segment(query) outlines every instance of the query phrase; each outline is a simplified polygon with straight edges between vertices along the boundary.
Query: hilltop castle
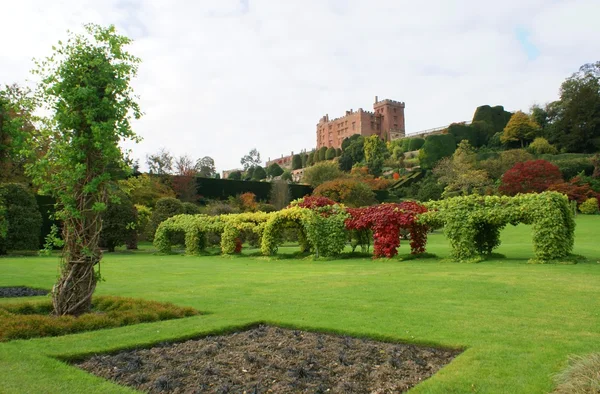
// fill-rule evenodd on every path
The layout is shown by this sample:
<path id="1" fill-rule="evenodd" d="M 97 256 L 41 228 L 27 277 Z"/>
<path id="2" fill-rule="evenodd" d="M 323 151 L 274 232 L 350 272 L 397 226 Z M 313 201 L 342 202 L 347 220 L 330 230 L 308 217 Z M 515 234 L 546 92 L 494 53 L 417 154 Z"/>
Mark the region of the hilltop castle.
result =
<path id="1" fill-rule="evenodd" d="M 393 140 L 405 137 L 405 118 L 404 113 L 405 103 L 387 99 L 380 101 L 375 95 L 374 112 L 366 111 L 359 107 L 358 111 L 347 110 L 345 116 L 330 120 L 328 115 L 323 116 L 319 121 L 316 131 L 317 135 L 317 149 L 324 147 L 340 148 L 343 140 L 355 134 L 359 134 L 367 137 L 375 134 L 385 141 Z"/>

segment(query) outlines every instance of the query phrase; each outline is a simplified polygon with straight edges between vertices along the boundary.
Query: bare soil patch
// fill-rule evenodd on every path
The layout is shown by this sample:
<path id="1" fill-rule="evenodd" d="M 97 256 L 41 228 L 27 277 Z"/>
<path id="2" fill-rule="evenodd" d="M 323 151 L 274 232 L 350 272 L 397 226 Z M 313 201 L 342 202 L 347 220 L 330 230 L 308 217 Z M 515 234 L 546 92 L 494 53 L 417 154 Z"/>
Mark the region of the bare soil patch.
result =
<path id="1" fill-rule="evenodd" d="M 97 355 L 76 364 L 81 368 L 97 375 L 148 393 L 377 393 L 396 393 L 405 391 L 431 376 L 458 355 L 461 351 L 354 338 L 344 336 L 285 329 L 262 325 L 255 328 L 227 335 L 207 337 L 178 343 L 166 344 L 146 349 L 137 349 L 110 355 Z"/>
<path id="2" fill-rule="evenodd" d="M 49 292 L 46 290 L 40 289 L 36 289 L 23 286 L 17 286 L 15 287 L 0 287 L 0 298 L 17 297 L 25 297 L 47 295 Z"/>

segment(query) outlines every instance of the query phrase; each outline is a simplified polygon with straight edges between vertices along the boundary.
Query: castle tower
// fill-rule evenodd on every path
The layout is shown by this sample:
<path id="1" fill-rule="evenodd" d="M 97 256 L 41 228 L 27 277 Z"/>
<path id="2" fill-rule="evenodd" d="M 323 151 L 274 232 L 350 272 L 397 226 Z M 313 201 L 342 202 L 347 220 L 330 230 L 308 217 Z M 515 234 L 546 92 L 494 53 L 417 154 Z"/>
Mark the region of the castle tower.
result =
<path id="1" fill-rule="evenodd" d="M 387 99 L 379 101 L 376 95 L 374 104 L 373 106 L 375 114 L 382 116 L 380 136 L 384 141 L 388 141 L 404 137 L 405 135 L 405 117 L 404 115 L 405 103 Z"/>

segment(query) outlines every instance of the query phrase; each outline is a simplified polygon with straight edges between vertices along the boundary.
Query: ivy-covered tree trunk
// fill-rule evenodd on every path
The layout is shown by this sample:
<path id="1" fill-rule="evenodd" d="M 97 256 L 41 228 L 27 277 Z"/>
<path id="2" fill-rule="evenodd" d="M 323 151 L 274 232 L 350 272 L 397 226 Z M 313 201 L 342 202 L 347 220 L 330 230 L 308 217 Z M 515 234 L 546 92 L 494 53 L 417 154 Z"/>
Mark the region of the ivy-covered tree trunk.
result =
<path id="1" fill-rule="evenodd" d="M 99 247 L 99 243 L 102 224 L 100 214 L 95 208 L 98 198 L 103 201 L 105 193 L 101 193 L 97 196 L 82 192 L 75 193 L 80 196 L 76 201 L 77 210 L 81 213 L 65 221 L 63 228 L 64 247 L 60 278 L 53 288 L 52 294 L 54 311 L 55 315 L 79 315 L 90 310 L 91 306 L 91 299 L 96 287 L 98 276 L 96 269 L 101 259 L 101 251 Z"/>
<path id="2" fill-rule="evenodd" d="M 42 124 L 39 137 L 30 141 L 32 152 L 40 151 L 39 142 L 47 142 L 45 152 L 28 167 L 28 172 L 42 193 L 53 196 L 57 200 L 55 218 L 63 223 L 61 275 L 52 292 L 55 315 L 79 315 L 90 310 L 93 294 L 98 280 L 101 255 L 99 246 L 102 224 L 101 213 L 107 209 L 107 186 L 123 176 L 127 163 L 119 145 L 120 140 L 138 140 L 131 127 L 130 120 L 142 116 L 130 86 L 130 79 L 136 75 L 139 60 L 125 51 L 123 47 L 131 43 L 130 39 L 116 34 L 114 26 L 105 28 L 95 25 L 86 25 L 86 33 L 82 35 L 72 34 L 67 42 L 59 42 L 54 55 L 37 63 L 38 67 L 34 72 L 42 77 L 38 94 L 46 110 L 54 112 L 53 117 Z"/>

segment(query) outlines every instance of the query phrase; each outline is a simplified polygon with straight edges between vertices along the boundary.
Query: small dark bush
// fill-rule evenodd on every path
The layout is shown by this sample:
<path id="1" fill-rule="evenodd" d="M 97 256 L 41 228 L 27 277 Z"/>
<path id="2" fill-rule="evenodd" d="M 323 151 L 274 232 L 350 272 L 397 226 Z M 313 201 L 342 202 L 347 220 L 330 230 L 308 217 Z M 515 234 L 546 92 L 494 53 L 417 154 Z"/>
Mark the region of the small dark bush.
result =
<path id="1" fill-rule="evenodd" d="M 39 240 L 42 224 L 42 218 L 35 198 L 25 185 L 10 183 L 0 185 L 0 198 L 3 202 L 5 209 L 4 215 L 7 226 L 6 238 L 0 238 L 0 254 L 5 254 L 10 250 L 35 250 L 39 249 Z"/>
<path id="2" fill-rule="evenodd" d="M 137 223 L 137 212 L 130 198 L 124 193 L 118 193 L 118 201 L 109 202 L 106 210 L 101 214 L 102 222 L 102 230 L 100 236 L 100 245 L 108 249 L 109 252 L 114 252 L 116 247 L 124 244 L 136 234 L 135 224 Z"/>
<path id="3" fill-rule="evenodd" d="M 153 241 L 155 232 L 159 224 L 165 220 L 173 216 L 184 213 L 184 209 L 183 204 L 179 200 L 172 198 L 166 197 L 168 198 L 162 198 L 157 201 L 148 225 L 147 230 L 147 238 L 149 241 Z"/>

